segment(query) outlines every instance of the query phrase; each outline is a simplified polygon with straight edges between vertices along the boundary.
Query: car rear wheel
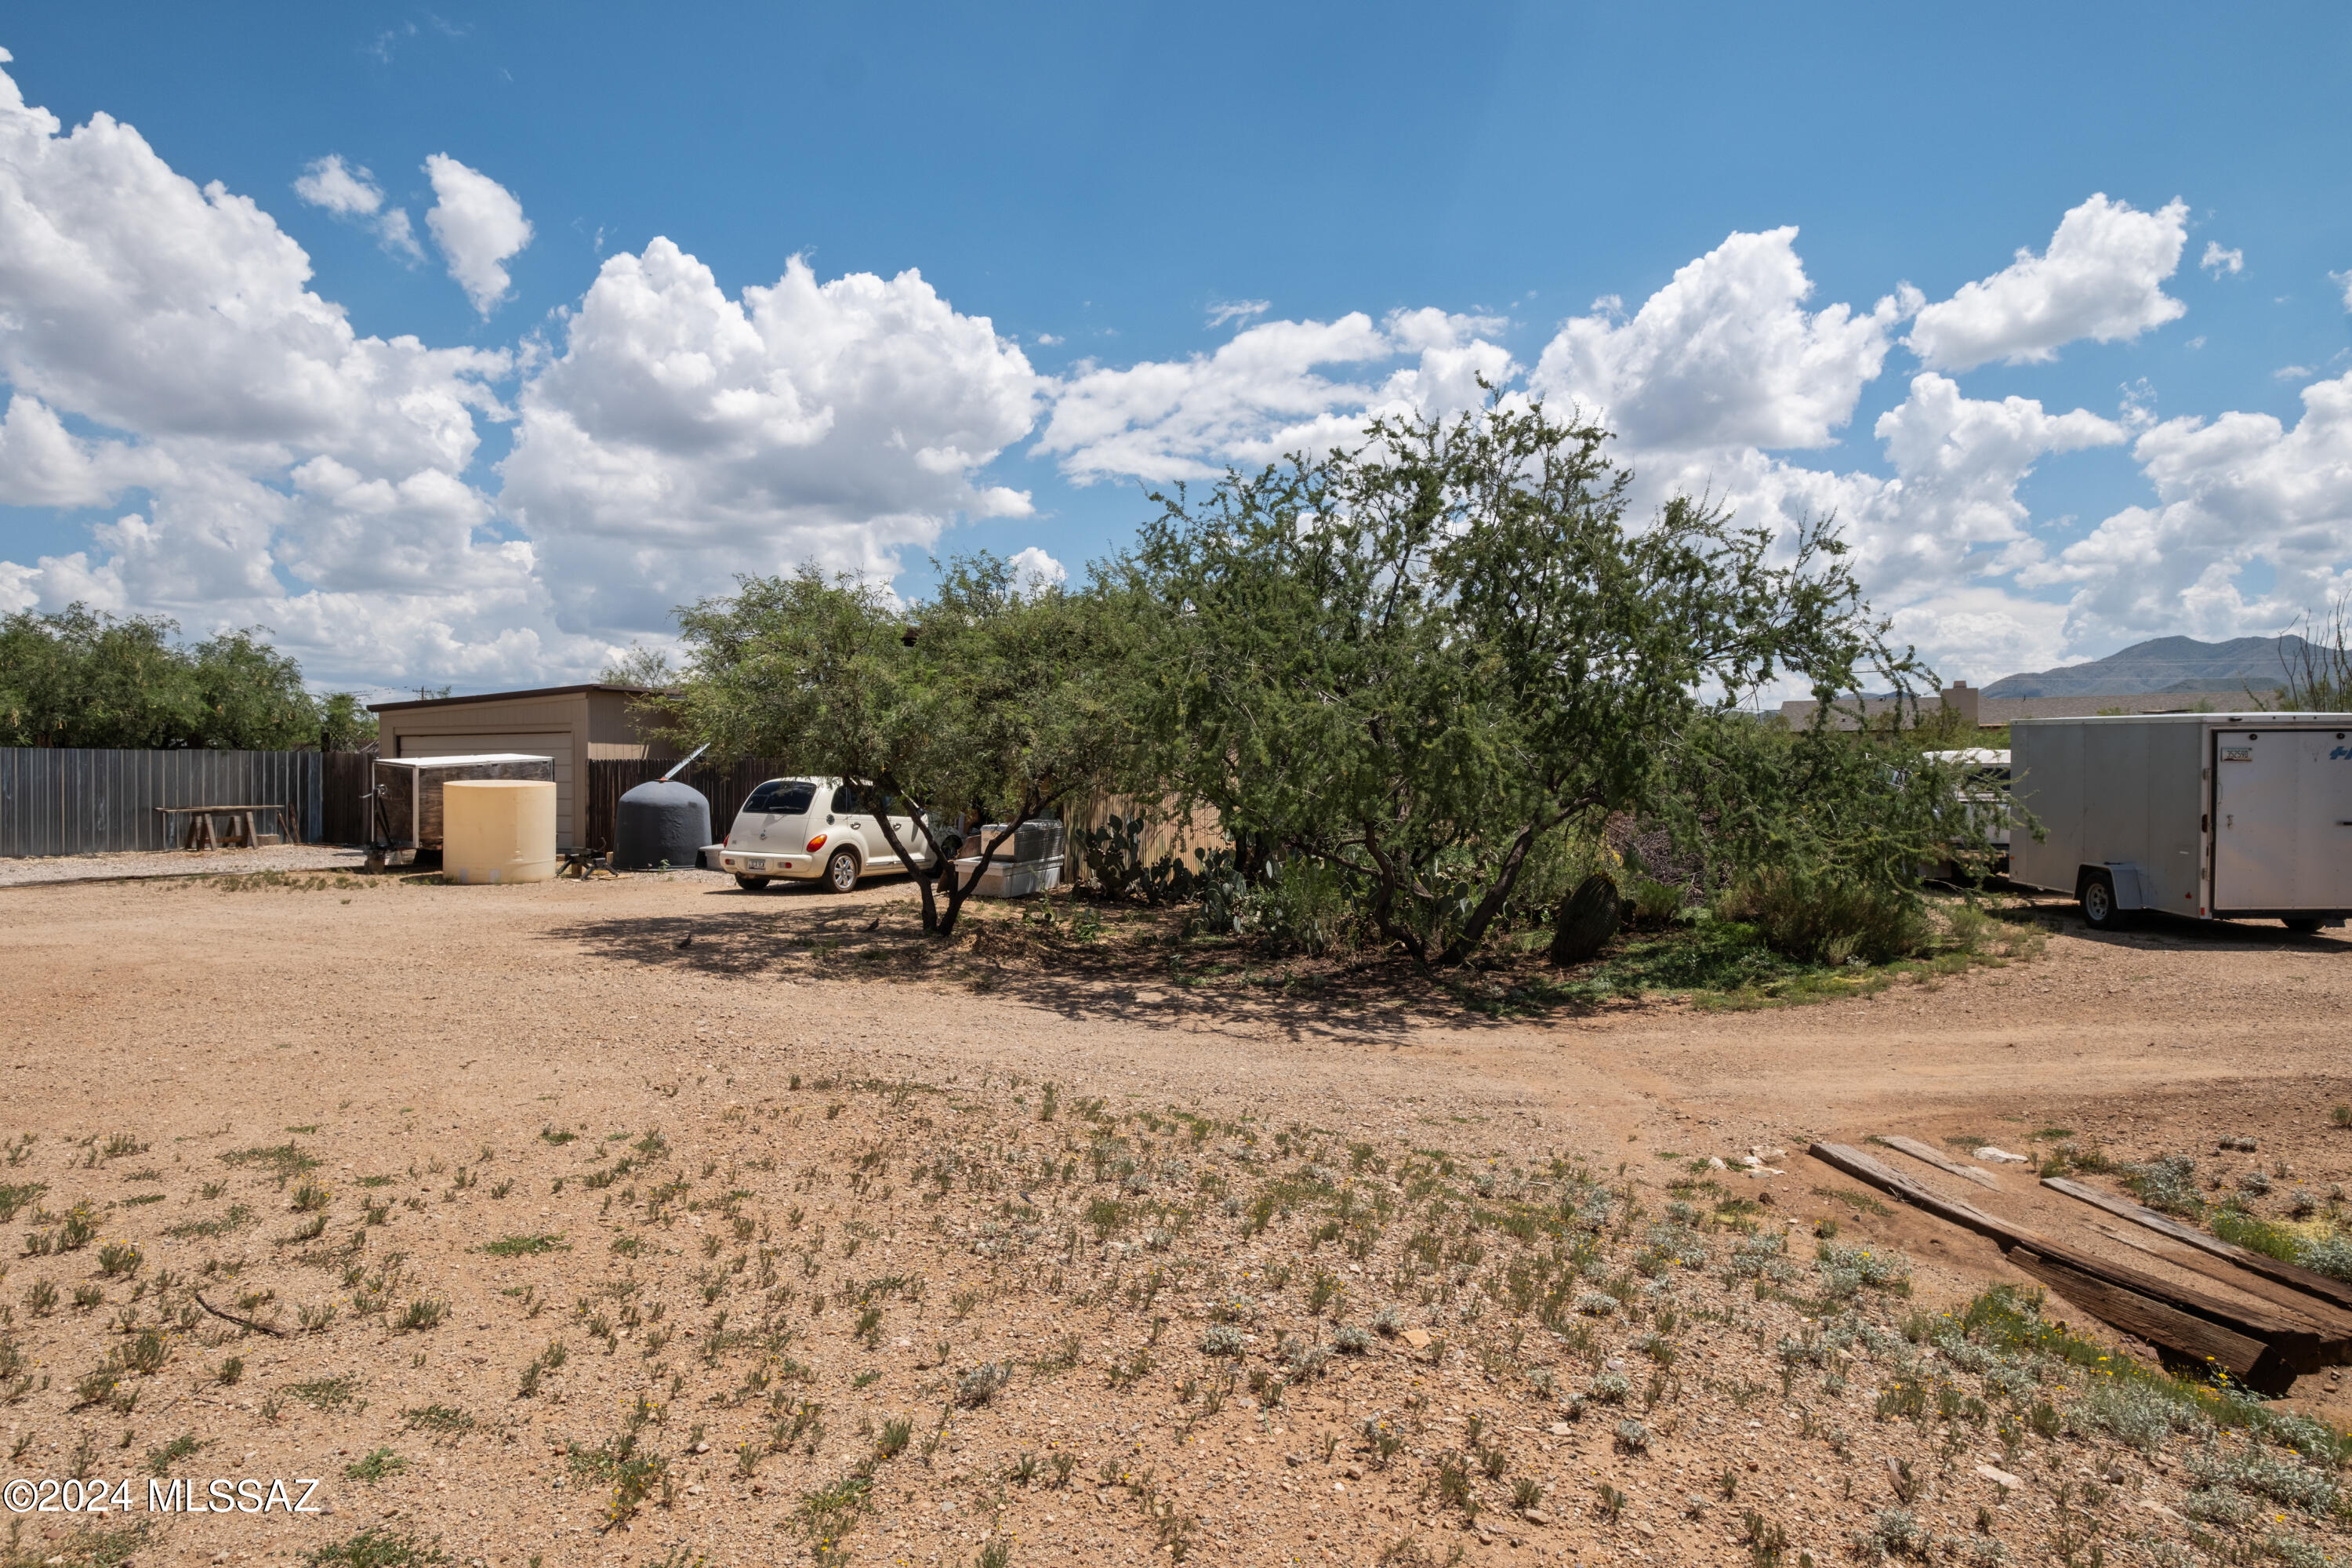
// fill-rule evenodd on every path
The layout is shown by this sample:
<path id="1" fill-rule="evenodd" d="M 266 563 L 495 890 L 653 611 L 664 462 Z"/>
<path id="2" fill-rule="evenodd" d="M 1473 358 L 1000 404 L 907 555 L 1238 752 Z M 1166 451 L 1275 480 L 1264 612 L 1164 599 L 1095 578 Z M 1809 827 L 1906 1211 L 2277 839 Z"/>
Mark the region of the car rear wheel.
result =
<path id="1" fill-rule="evenodd" d="M 763 876 L 752 876 L 739 874 L 734 878 L 740 887 L 748 891 L 758 891 L 763 889 L 769 885 L 771 879 Z"/>
<path id="2" fill-rule="evenodd" d="M 2087 874 L 2078 893 L 2085 923 L 2094 929 L 2106 931 L 2120 929 L 2126 923 L 2125 912 L 2119 909 L 2111 877 L 2104 871 Z"/>
<path id="3" fill-rule="evenodd" d="M 843 849 L 835 853 L 828 861 L 825 877 L 826 886 L 835 893 L 846 893 L 854 889 L 857 878 L 857 863 L 856 856 L 850 850 Z"/>

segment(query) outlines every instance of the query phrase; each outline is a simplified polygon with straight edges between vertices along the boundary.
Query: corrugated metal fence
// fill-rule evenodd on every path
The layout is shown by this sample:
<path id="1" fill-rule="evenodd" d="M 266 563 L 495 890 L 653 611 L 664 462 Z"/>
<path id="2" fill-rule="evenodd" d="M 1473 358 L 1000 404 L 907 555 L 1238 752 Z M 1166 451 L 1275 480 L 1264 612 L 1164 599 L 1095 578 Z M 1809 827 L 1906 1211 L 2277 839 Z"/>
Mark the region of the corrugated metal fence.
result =
<path id="1" fill-rule="evenodd" d="M 173 847 L 161 806 L 280 805 L 293 807 L 296 828 L 306 842 L 322 837 L 322 758 L 318 752 L 266 752 L 0 748 L 0 857 L 55 856 Z"/>

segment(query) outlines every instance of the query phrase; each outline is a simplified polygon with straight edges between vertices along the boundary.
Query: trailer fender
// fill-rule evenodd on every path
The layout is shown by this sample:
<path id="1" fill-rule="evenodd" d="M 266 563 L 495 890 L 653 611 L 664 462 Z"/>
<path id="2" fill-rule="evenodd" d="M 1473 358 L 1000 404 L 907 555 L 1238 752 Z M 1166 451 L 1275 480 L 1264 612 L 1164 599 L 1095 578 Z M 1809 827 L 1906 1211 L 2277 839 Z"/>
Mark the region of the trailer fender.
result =
<path id="1" fill-rule="evenodd" d="M 2147 878 L 2136 862 L 2126 861 L 2107 861 L 2095 868 L 2085 865 L 2078 875 L 2078 887 L 2083 877 L 2095 869 L 2103 869 L 2107 872 L 2118 909 L 2127 910 L 2142 910 L 2151 907 L 2146 892 L 2153 886 L 2153 879 Z"/>

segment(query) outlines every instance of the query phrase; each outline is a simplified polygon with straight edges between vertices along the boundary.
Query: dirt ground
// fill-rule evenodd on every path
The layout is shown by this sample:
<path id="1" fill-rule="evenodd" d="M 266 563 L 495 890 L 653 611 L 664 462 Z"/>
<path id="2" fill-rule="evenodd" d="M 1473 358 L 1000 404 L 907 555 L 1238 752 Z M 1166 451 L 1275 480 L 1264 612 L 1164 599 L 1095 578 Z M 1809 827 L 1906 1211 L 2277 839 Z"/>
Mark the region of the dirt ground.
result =
<path id="1" fill-rule="evenodd" d="M 130 1511 L 16 1513 L 8 1561 L 578 1563 L 1786 1563 L 1917 1552 L 1971 1563 L 2320 1562 L 2352 1546 L 2335 1512 L 2334 1471 L 2229 1430 L 2127 1435 L 2075 1413 L 2095 1390 L 2045 1359 L 1989 1369 L 1933 1318 L 2018 1275 L 1984 1239 L 1883 1205 L 1802 1153 L 1808 1141 L 1892 1133 L 2042 1151 L 2067 1136 L 2124 1160 L 2187 1153 L 2203 1179 L 2252 1172 L 2332 1204 L 2351 1181 L 2350 942 L 2259 926 L 2094 934 L 2064 917 L 2038 959 L 1811 1006 L 1708 1013 L 1667 1000 L 1496 1022 L 1427 993 L 1309 998 L 1123 964 L 1014 961 L 1021 911 L 984 910 L 957 966 L 895 979 L 920 939 L 908 888 L 750 893 L 700 873 L 486 889 L 327 876 L 26 886 L 0 890 L 0 1017 L 6 1020 L 0 1216 L 26 1239 L 0 1280 L 0 1478 L 127 1480 Z M 2222 1290 L 2008 1166 L 1983 1193 L 1916 1165 L 1908 1173 L 2100 1254 Z M 254 1481 L 263 1511 L 149 1512 L 149 1479 Z M 2272 1407 L 2352 1424 L 2333 1370 Z"/>

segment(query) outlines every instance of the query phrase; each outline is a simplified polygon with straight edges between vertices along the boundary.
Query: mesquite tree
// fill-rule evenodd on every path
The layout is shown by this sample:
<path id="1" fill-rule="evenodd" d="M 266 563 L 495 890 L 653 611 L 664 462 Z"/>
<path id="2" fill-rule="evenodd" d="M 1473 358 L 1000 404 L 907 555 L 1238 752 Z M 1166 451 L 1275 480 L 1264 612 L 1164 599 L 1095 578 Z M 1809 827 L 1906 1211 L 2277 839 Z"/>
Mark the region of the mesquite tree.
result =
<path id="1" fill-rule="evenodd" d="M 1137 618 L 1145 653 L 1128 668 L 1129 701 L 1152 745 L 1142 774 L 1162 781 L 1180 805 L 1211 805 L 1237 840 L 1338 868 L 1365 889 L 1365 911 L 1381 933 L 1423 963 L 1460 963 L 1488 933 L 1539 837 L 1566 824 L 1594 832 L 1611 813 L 1665 813 L 1681 801 L 1695 721 L 1738 709 L 1761 688 L 1794 676 L 1823 696 L 1853 690 L 1864 668 L 1903 685 L 1917 667 L 1889 653 L 1828 526 L 1810 523 L 1782 542 L 1701 501 L 1677 497 L 1643 527 L 1626 522 L 1629 477 L 1605 458 L 1603 429 L 1499 404 L 1451 420 L 1381 419 L 1360 448 L 1227 477 L 1198 500 L 1178 489 L 1111 576 Z"/>
<path id="2" fill-rule="evenodd" d="M 1085 796 L 1120 754 L 1120 727 L 1102 667 L 1117 657 L 1118 629 L 1098 596 L 1016 581 L 1007 563 L 982 553 L 949 563 L 934 599 L 901 606 L 879 586 L 805 568 L 788 577 L 740 577 L 736 595 L 704 600 L 679 616 L 689 664 L 677 700 L 677 737 L 709 742 L 720 756 L 778 755 L 808 773 L 856 779 L 903 803 L 926 859 L 900 842 L 887 812 L 876 820 L 919 889 L 925 931 L 950 935 L 971 887 L 1021 825 Z M 1002 829 L 981 845 L 978 867 L 960 876 L 947 817 L 999 811 Z"/>

